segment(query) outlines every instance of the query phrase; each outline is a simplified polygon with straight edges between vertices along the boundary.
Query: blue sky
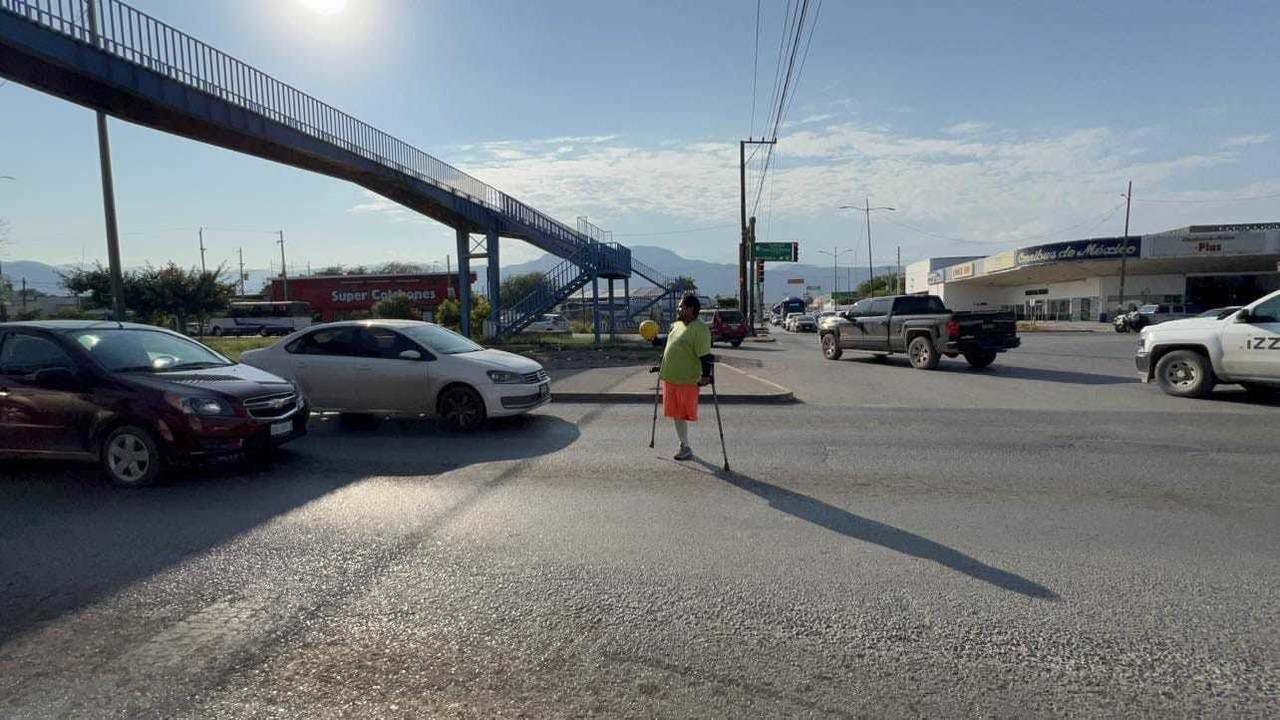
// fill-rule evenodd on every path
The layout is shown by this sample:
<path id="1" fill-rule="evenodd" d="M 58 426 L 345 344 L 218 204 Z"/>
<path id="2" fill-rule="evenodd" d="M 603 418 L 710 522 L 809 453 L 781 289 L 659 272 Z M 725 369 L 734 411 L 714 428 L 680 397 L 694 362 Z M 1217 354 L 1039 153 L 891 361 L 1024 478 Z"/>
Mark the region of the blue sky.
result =
<path id="1" fill-rule="evenodd" d="M 888 262 L 899 244 L 905 261 L 931 255 L 983 254 L 1007 247 L 1121 232 L 1124 182 L 1135 182 L 1134 233 L 1204 222 L 1280 220 L 1280 59 L 1273 33 L 1280 24 L 1280 2 L 1002 3 L 855 3 L 827 0 L 822 5 L 812 46 L 758 211 L 762 239 L 799 240 L 810 248 L 865 247 L 859 217 L 835 209 L 868 196 L 899 211 L 876 217 L 876 262 Z M 756 2 L 540 2 L 351 0 L 330 18 L 306 9 L 307 0 L 188 2 L 135 1 L 136 6 L 569 222 L 583 213 L 627 243 L 661 245 L 692 257 L 729 261 L 737 256 L 737 140 L 751 133 L 752 67 Z M 111 126 L 124 261 L 198 263 L 196 227 L 205 225 L 210 262 L 232 261 L 239 247 L 252 268 L 279 260 L 270 231 L 285 229 L 292 265 L 441 260 L 453 251 L 451 231 L 348 184 L 114 121 Z M 92 112 L 11 83 L 0 86 L 0 172 L 19 179 L 0 183 L 0 215 L 10 226 L 0 258 L 68 262 L 105 256 Z M 755 130 L 759 136 L 773 79 L 785 2 L 762 0 Z M 512 240 L 502 247 L 509 263 L 532 258 L 537 250 Z"/>

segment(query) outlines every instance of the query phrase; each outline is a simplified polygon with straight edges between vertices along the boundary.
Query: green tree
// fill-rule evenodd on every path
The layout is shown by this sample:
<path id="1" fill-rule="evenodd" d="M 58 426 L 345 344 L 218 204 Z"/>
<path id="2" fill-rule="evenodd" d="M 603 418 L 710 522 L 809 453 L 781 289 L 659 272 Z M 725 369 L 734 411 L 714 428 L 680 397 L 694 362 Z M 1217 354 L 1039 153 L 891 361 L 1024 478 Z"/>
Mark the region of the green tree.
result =
<path id="1" fill-rule="evenodd" d="M 473 299 L 471 315 L 470 313 L 472 335 L 476 337 L 483 337 L 483 332 L 484 322 L 488 318 L 490 310 L 490 305 L 486 297 L 481 296 Z"/>
<path id="2" fill-rule="evenodd" d="M 457 300 L 450 298 L 442 301 L 437 305 L 435 313 L 435 322 L 446 327 L 455 328 L 459 325 L 460 319 L 460 313 L 459 304 Z"/>
<path id="3" fill-rule="evenodd" d="M 724 296 L 716 295 L 715 300 L 716 306 L 723 309 L 734 309 L 738 307 L 739 298 L 732 296 Z"/>
<path id="4" fill-rule="evenodd" d="M 407 296 L 403 294 L 395 294 L 378 301 L 372 308 L 374 317 L 389 319 L 408 319 L 412 320 L 421 318 L 421 313 Z"/>
<path id="5" fill-rule="evenodd" d="M 682 275 L 677 277 L 671 282 L 677 291 L 683 293 L 697 292 L 696 280 L 689 276 Z"/>
<path id="6" fill-rule="evenodd" d="M 499 296 L 502 301 L 508 303 L 517 301 L 537 291 L 544 290 L 551 291 L 550 282 L 544 273 L 532 272 L 524 274 L 516 275 L 502 279 L 499 289 Z"/>
<path id="7" fill-rule="evenodd" d="M 893 273 L 877 276 L 871 280 L 865 281 L 859 284 L 854 294 L 855 300 L 873 296 L 878 296 L 887 295 L 893 292 L 897 287 L 897 275 Z"/>
<path id="8" fill-rule="evenodd" d="M 393 261 L 385 263 L 378 268 L 377 272 L 383 274 L 415 274 L 423 272 L 423 267 L 417 264 Z"/>
<path id="9" fill-rule="evenodd" d="M 338 264 L 339 265 L 332 265 L 323 267 L 317 270 L 315 274 L 322 276 L 341 275 L 345 272 L 342 265 Z"/>
<path id="10" fill-rule="evenodd" d="M 224 310 L 235 291 L 235 284 L 221 281 L 222 267 L 212 271 L 186 270 L 173 263 L 160 267 L 148 266 L 144 269 L 123 274 L 123 282 L 126 306 L 139 320 L 155 323 L 163 323 L 170 318 L 177 320 L 179 328 L 183 328 L 188 320 L 204 318 Z M 112 304 L 109 271 L 98 264 L 92 269 L 78 269 L 62 277 L 62 285 L 77 295 L 87 294 L 90 307 L 109 308 Z"/>

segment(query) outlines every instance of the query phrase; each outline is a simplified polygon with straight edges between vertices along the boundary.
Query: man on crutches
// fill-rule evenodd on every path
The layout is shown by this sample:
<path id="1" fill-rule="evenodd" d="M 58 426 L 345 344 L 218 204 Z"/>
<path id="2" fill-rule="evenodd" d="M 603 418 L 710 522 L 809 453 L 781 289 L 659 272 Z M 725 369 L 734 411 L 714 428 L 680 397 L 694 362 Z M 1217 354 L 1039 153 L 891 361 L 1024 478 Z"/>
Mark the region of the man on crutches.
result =
<path id="1" fill-rule="evenodd" d="M 683 297 L 678 307 L 678 318 L 667 335 L 660 371 L 664 416 L 673 420 L 680 445 L 674 460 L 685 461 L 693 457 L 688 435 L 688 423 L 697 421 L 699 394 L 700 388 L 712 382 L 711 334 L 708 326 L 699 319 L 700 302 L 696 295 L 688 294 Z"/>

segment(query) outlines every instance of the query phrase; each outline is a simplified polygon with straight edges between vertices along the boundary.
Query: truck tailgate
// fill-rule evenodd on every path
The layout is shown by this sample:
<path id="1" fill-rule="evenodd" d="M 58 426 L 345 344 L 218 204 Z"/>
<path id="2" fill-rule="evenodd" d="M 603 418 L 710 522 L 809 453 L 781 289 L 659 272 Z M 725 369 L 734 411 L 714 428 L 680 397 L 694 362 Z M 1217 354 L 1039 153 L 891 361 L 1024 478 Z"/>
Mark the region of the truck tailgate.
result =
<path id="1" fill-rule="evenodd" d="M 1011 337 L 1016 336 L 1016 317 L 1013 312 L 991 311 L 974 311 L 972 312 L 955 312 L 954 317 L 959 322 L 960 338 L 995 337 Z"/>

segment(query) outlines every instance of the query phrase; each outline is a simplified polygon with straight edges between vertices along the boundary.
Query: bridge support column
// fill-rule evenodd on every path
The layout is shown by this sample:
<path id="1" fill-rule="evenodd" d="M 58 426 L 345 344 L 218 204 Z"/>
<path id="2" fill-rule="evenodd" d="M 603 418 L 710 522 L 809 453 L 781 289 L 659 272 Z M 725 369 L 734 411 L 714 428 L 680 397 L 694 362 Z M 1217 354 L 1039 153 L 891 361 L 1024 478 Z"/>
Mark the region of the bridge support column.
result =
<path id="1" fill-rule="evenodd" d="M 460 316 L 459 325 L 461 334 L 467 337 L 471 337 L 471 327 L 470 316 L 472 305 L 470 279 L 470 259 L 471 253 L 469 232 L 464 228 L 456 228 L 458 256 L 458 296 Z"/>
<path id="2" fill-rule="evenodd" d="M 611 341 L 616 341 L 616 321 L 617 317 L 614 290 L 615 286 L 615 282 L 613 278 L 609 278 L 607 284 L 608 288 L 609 328 L 609 334 Z"/>
<path id="3" fill-rule="evenodd" d="M 487 275 L 488 295 L 490 306 L 489 318 L 492 328 L 492 336 L 496 337 L 499 327 L 500 286 L 501 282 L 499 260 L 499 237 L 496 230 L 490 229 L 486 234 Z"/>
<path id="4" fill-rule="evenodd" d="M 598 276 L 592 276 L 592 286 L 593 296 L 592 300 L 593 316 L 593 327 L 594 343 L 598 345 L 600 341 L 601 332 L 600 315 L 599 290 Z"/>
<path id="5" fill-rule="evenodd" d="M 630 322 L 632 319 L 632 309 L 629 292 L 629 277 L 623 279 L 624 318 L 628 331 L 630 328 Z"/>

